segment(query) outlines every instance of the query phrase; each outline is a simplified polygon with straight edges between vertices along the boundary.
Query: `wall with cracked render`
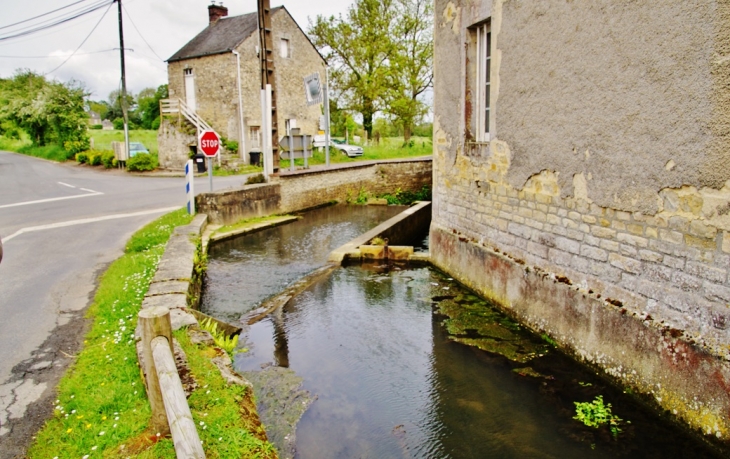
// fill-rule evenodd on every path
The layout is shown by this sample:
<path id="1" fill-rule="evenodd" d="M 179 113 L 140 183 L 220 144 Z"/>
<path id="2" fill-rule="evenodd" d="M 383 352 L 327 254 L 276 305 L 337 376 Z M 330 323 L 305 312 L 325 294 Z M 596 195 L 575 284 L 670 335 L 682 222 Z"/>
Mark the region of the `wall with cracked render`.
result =
<path id="1" fill-rule="evenodd" d="M 654 396 L 657 404 L 706 434 L 726 441 L 730 434 L 730 156 L 730 0 L 668 0 L 659 6 L 650 0 L 577 2 L 568 0 L 523 1 L 439 0 L 435 1 L 434 194 L 431 251 L 435 263 L 486 296 L 496 300 L 525 323 L 556 338 L 566 349 L 622 382 Z M 469 139 L 470 113 L 468 27 L 488 19 L 492 22 L 492 142 L 477 143 Z"/>

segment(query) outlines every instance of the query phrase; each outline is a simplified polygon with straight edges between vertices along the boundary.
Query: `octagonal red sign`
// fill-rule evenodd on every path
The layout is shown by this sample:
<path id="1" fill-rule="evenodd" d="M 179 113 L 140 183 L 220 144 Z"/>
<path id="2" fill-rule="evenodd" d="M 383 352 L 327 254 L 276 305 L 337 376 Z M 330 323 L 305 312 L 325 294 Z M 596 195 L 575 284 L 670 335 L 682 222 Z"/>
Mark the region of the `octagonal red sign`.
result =
<path id="1" fill-rule="evenodd" d="M 220 147 L 220 139 L 216 132 L 212 131 L 204 131 L 201 135 L 199 139 L 199 148 L 205 156 L 211 157 L 215 157 L 219 153 Z"/>

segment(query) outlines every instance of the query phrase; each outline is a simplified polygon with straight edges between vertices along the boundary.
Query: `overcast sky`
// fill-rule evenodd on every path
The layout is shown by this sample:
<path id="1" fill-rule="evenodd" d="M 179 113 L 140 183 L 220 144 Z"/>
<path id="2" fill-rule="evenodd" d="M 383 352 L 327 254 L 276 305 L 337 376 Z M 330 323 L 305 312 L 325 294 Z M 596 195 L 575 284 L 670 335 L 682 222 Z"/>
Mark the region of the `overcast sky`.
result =
<path id="1" fill-rule="evenodd" d="M 61 81 L 80 80 L 91 93 L 94 100 L 106 99 L 111 91 L 120 87 L 120 71 L 117 5 L 113 4 L 108 11 L 106 7 L 63 25 L 28 36 L 0 41 L 0 77 L 11 77 L 16 69 L 27 68 L 44 75 L 58 66 L 89 36 L 88 40 L 69 61 L 49 75 Z M 156 87 L 167 82 L 167 77 L 165 60 L 207 26 L 209 0 L 121 0 L 126 12 L 123 17 L 125 48 L 134 50 L 126 53 L 127 89 L 135 94 L 145 87 Z M 0 37 L 12 30 L 4 27 L 81 0 L 0 0 Z M 335 15 L 346 12 L 351 0 L 296 0 L 284 4 L 304 31 L 308 28 L 309 18 L 313 20 L 318 15 Z M 256 11 L 256 0 L 229 0 L 223 2 L 231 16 Z M 94 0 L 82 0 L 75 8 L 96 2 Z M 281 1 L 272 0 L 271 7 L 282 5 Z M 67 10 L 63 10 L 44 18 L 56 17 Z M 98 22 L 98 27 L 89 35 Z"/>

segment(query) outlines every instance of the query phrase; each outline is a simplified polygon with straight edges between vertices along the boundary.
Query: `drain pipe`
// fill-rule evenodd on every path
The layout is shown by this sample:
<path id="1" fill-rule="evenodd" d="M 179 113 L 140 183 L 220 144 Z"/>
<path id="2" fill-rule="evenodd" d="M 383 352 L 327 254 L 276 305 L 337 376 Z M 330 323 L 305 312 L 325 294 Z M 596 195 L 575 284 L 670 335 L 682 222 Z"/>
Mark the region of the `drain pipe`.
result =
<path id="1" fill-rule="evenodd" d="M 244 165 L 246 160 L 245 155 L 246 152 L 245 147 L 245 135 L 244 131 L 243 110 L 241 89 L 240 56 L 239 52 L 234 49 L 232 52 L 236 57 L 237 69 L 237 88 L 238 92 L 239 112 L 239 131 L 240 135 L 239 144 L 239 153 L 240 157 L 244 160 Z"/>

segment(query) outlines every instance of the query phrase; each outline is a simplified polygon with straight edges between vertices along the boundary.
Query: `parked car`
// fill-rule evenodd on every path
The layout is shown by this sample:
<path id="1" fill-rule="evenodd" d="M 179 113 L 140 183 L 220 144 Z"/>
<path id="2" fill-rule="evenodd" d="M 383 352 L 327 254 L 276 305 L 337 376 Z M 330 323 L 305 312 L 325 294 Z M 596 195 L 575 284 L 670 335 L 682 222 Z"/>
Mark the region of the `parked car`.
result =
<path id="1" fill-rule="evenodd" d="M 137 154 L 142 153 L 149 153 L 149 150 L 140 142 L 130 142 L 129 147 L 130 151 L 129 152 L 129 158 L 133 157 Z"/>
<path id="2" fill-rule="evenodd" d="M 363 155 L 363 148 L 359 146 L 351 145 L 344 143 L 339 143 L 335 142 L 335 145 L 331 146 L 351 158 L 361 156 Z"/>

